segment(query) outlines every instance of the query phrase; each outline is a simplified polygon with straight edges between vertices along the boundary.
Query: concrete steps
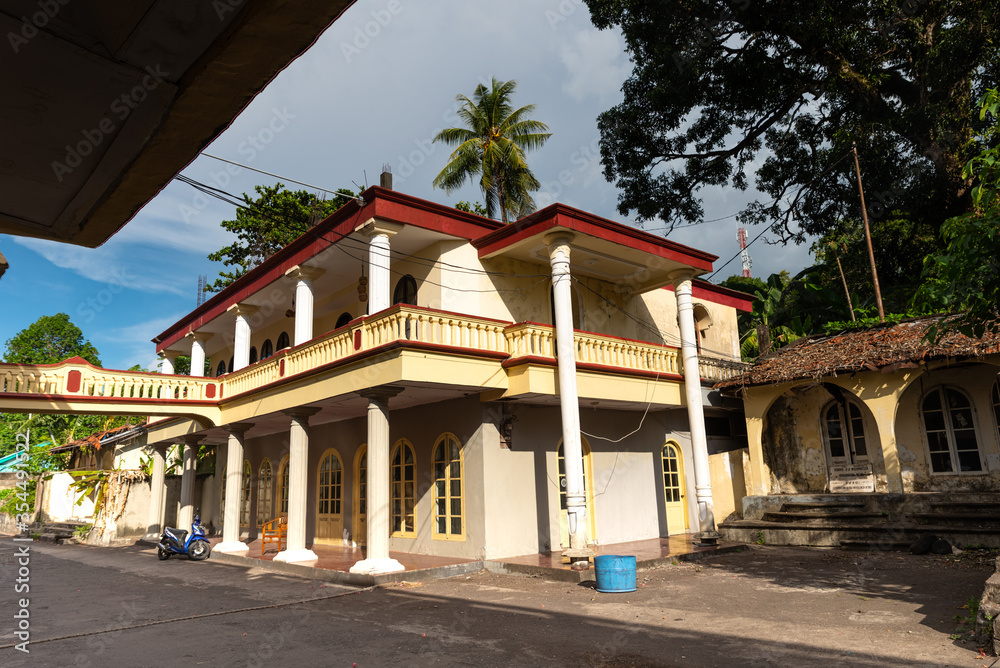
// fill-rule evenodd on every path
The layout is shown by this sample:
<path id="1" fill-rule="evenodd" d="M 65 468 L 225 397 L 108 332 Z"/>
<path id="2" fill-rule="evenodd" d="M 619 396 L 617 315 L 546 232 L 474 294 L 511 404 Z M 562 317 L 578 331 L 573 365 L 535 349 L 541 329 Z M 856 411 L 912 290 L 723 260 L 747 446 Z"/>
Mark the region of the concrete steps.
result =
<path id="1" fill-rule="evenodd" d="M 869 494 L 847 495 L 774 495 L 766 497 L 747 497 L 744 501 L 744 518 L 723 522 L 718 528 L 724 540 L 747 543 L 786 545 L 839 546 L 850 549 L 875 549 L 890 550 L 907 549 L 919 536 L 933 533 L 957 546 L 981 546 L 1000 547 L 1000 494 L 925 494 L 907 495 Z"/>

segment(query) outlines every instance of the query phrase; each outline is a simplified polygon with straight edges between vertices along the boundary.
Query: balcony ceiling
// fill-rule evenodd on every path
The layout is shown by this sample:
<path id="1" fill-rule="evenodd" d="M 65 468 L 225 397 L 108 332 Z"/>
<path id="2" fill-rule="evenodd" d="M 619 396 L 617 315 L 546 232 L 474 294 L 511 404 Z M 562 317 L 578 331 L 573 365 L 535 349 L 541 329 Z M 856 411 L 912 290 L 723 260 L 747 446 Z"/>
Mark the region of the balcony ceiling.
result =
<path id="1" fill-rule="evenodd" d="M 0 0 L 0 32 L 5 36 L 0 58 L 0 122 L 6 130 L 0 137 L 0 233 L 43 238 L 92 247 L 105 242 L 227 126 L 231 121 L 280 70 L 304 51 L 353 0 L 128 0 L 63 0 L 41 3 L 36 0 Z"/>

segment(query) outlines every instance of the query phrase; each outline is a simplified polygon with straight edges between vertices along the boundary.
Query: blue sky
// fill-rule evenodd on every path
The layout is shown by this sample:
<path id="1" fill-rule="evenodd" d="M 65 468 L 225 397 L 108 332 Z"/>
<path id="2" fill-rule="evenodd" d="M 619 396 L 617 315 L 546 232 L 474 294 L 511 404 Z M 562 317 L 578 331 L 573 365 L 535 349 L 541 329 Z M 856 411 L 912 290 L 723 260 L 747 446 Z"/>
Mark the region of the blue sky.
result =
<path id="1" fill-rule="evenodd" d="M 450 196 L 430 185 L 446 161 L 449 150 L 430 141 L 437 131 L 452 124 L 456 93 L 470 95 L 479 81 L 517 79 L 516 103 L 537 105 L 534 117 L 548 124 L 554 136 L 529 159 L 544 188 L 535 198 L 540 207 L 557 200 L 627 224 L 631 222 L 616 212 L 618 190 L 604 179 L 599 161 L 597 115 L 621 100 L 620 87 L 632 69 L 620 33 L 595 30 L 585 6 L 577 0 L 439 0 L 432 4 L 406 0 L 359 0 L 304 54 L 273 80 L 205 152 L 328 189 L 377 183 L 382 164 L 391 164 L 396 190 L 443 203 L 482 198 L 472 185 Z M 188 186 L 173 180 L 118 233 L 98 250 L 0 235 L 0 249 L 12 266 L 0 281 L 0 344 L 42 316 L 65 311 L 99 350 L 107 368 L 156 367 L 151 338 L 195 307 L 198 274 L 214 278 L 221 267 L 205 257 L 232 240 L 218 223 L 235 215 L 233 207 L 207 197 Z M 239 194 L 276 179 L 200 156 L 181 172 L 190 178 Z M 668 238 L 720 255 L 718 266 L 738 252 L 735 219 L 673 231 Z M 787 269 L 794 273 L 809 262 L 807 246 L 767 245 L 767 235 L 751 249 L 754 276 Z M 754 194 L 721 189 L 704 192 L 706 220 L 737 213 Z M 740 272 L 738 259 L 723 271 L 724 276 Z"/>

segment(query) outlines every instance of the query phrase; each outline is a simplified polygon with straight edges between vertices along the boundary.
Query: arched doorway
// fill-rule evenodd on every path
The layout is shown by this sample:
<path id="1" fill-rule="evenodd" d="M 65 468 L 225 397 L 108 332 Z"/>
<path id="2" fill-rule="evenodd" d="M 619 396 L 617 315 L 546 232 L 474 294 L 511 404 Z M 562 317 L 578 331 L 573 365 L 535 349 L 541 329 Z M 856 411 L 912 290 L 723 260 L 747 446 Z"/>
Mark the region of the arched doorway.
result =
<path id="1" fill-rule="evenodd" d="M 661 460 L 666 522 L 668 535 L 685 533 L 689 527 L 684 476 L 683 457 L 680 446 L 676 442 L 668 441 L 661 450 Z"/>
<path id="2" fill-rule="evenodd" d="M 257 526 L 259 527 L 274 517 L 272 504 L 273 496 L 273 471 L 269 458 L 264 458 L 259 469 L 258 475 L 257 518 Z"/>
<path id="3" fill-rule="evenodd" d="M 335 448 L 330 448 L 323 453 L 317 471 L 317 506 L 315 540 L 317 543 L 338 544 L 342 541 L 343 522 L 342 509 L 342 486 L 343 470 L 342 461 L 339 454 Z"/>
<path id="4" fill-rule="evenodd" d="M 359 545 L 366 545 L 367 532 L 367 445 L 363 444 L 358 449 L 355 455 L 354 462 L 353 507 L 353 540 Z"/>
<path id="5" fill-rule="evenodd" d="M 592 463 L 591 449 L 585 438 L 581 444 L 583 459 L 583 475 L 586 503 L 588 538 L 590 542 L 596 542 L 596 522 L 594 508 Z M 560 513 L 559 518 L 560 543 L 563 549 L 570 548 L 566 487 L 565 461 L 563 444 L 560 442 L 557 452 Z"/>

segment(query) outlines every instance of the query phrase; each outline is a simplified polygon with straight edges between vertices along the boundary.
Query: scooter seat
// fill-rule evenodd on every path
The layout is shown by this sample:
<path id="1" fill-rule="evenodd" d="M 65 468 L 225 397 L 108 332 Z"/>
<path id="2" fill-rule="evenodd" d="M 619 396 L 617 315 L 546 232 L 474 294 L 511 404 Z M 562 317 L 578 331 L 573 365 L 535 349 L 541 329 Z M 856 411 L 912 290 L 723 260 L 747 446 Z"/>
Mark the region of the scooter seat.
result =
<path id="1" fill-rule="evenodd" d="M 170 535 L 174 537 L 179 543 L 183 544 L 186 540 L 188 532 L 186 530 L 182 530 L 173 528 L 166 528 L 165 531 Z"/>

